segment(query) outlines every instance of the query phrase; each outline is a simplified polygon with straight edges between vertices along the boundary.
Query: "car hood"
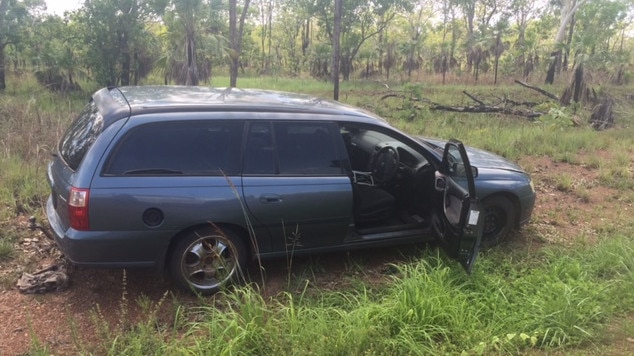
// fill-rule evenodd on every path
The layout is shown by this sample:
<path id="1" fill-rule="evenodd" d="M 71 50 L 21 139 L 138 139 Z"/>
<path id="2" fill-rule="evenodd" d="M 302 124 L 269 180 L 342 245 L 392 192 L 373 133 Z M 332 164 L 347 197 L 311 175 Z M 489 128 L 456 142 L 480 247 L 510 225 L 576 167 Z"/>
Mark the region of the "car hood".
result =
<path id="1" fill-rule="evenodd" d="M 498 169 L 526 173 L 519 165 L 493 153 L 483 150 L 468 146 L 465 146 L 471 165 L 480 169 Z M 444 151 L 444 148 L 447 141 L 432 138 L 418 137 L 419 140 L 426 142 L 434 146 L 440 152 Z"/>

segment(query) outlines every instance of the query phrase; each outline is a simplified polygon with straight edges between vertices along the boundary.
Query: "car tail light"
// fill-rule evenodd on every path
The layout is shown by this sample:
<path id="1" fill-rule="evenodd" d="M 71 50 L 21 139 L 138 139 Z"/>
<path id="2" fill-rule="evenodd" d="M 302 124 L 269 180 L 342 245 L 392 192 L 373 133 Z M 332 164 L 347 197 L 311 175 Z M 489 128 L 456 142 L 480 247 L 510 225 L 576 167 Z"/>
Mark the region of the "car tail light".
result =
<path id="1" fill-rule="evenodd" d="M 88 204 L 89 200 L 89 189 L 81 189 L 72 187 L 70 192 L 68 204 L 70 224 L 71 227 L 77 230 L 89 230 Z"/>

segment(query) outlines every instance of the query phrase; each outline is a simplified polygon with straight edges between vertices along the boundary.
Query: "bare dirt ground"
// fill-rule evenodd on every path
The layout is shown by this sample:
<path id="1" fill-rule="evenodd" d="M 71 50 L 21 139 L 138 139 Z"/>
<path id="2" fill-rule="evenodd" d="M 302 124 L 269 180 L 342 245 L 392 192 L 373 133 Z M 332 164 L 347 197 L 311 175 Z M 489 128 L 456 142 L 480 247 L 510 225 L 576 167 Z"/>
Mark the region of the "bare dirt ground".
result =
<path id="1" fill-rule="evenodd" d="M 121 318 L 122 302 L 125 290 L 127 320 L 142 320 L 147 310 L 138 305 L 137 300 L 142 299 L 157 303 L 167 294 L 163 323 L 170 324 L 170 311 L 176 299 L 180 304 L 196 305 L 200 301 L 189 295 L 176 290 L 169 280 L 153 271 L 135 270 L 124 272 L 120 270 L 106 270 L 69 268 L 70 284 L 66 290 L 41 294 L 21 294 L 14 286 L 0 286 L 0 355 L 16 355 L 28 353 L 35 345 L 44 345 L 51 354 L 72 354 L 95 351 L 94 346 L 101 341 L 99 326 L 104 321 L 116 326 Z M 621 203 L 619 191 L 597 184 L 599 170 L 583 164 L 556 163 L 547 158 L 529 158 L 519 162 L 531 172 L 538 192 L 538 199 L 531 224 L 513 237 L 511 243 L 538 249 L 547 244 L 572 244 L 581 239 L 592 244 L 599 233 L 607 228 L 618 229 L 628 223 L 634 207 Z M 279 291 L 301 289 L 302 285 L 289 285 L 289 275 L 306 277 L 314 287 L 334 289 L 345 287 L 351 276 L 356 275 L 369 283 L 384 280 L 389 272 L 389 264 L 407 258 L 408 250 L 395 248 L 315 256 L 294 261 L 292 270 L 288 272 L 286 260 L 265 261 L 266 279 L 260 286 L 265 295 L 276 295 Z M 35 265 L 41 268 L 60 261 L 58 252 L 42 234 L 28 231 L 26 217 L 18 217 L 15 223 L 25 227 L 20 249 L 36 261 Z M 634 353 L 634 337 L 616 329 L 610 344 L 603 348 L 601 354 L 625 355 Z M 21 267 L 12 262 L 0 263 L 0 276 L 13 274 Z M 561 185 L 561 176 L 574 178 L 571 185 Z M 259 271 L 250 271 L 254 278 L 259 279 Z M 354 267 L 354 261 L 363 261 L 362 267 Z"/>

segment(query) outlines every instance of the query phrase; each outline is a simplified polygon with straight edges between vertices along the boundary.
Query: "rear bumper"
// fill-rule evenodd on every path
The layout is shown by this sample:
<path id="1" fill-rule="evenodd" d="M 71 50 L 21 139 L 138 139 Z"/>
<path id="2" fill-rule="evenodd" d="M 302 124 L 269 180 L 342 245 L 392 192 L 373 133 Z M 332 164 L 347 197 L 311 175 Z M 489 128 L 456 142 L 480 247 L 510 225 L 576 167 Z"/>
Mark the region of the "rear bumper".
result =
<path id="1" fill-rule="evenodd" d="M 53 205 L 52 196 L 49 196 L 47 201 L 46 208 L 47 219 L 51 228 L 55 240 L 62 253 L 68 257 L 65 246 L 65 235 L 64 230 L 62 227 L 58 216 Z"/>

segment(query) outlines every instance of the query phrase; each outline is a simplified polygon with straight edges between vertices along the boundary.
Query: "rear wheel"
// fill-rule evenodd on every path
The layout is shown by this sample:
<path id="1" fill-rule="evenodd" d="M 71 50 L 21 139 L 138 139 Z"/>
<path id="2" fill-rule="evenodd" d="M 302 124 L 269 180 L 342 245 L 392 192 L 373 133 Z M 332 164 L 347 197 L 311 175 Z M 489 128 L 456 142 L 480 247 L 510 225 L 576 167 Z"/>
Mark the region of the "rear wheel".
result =
<path id="1" fill-rule="evenodd" d="M 509 199 L 501 196 L 495 196 L 493 197 L 487 198 L 482 201 L 482 210 L 484 213 L 484 228 L 480 246 L 483 248 L 489 248 L 497 245 L 507 238 L 513 229 L 516 214 L 514 205 L 512 203 Z"/>
<path id="2" fill-rule="evenodd" d="M 170 258 L 170 271 L 173 278 L 180 287 L 202 294 L 211 294 L 216 292 L 242 276 L 246 263 L 246 250 L 243 242 L 238 235 L 229 229 L 222 230 L 215 227 L 204 227 L 191 232 L 183 236 L 175 245 Z"/>

